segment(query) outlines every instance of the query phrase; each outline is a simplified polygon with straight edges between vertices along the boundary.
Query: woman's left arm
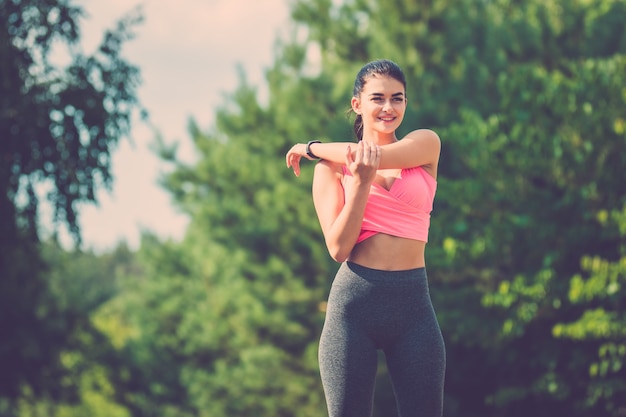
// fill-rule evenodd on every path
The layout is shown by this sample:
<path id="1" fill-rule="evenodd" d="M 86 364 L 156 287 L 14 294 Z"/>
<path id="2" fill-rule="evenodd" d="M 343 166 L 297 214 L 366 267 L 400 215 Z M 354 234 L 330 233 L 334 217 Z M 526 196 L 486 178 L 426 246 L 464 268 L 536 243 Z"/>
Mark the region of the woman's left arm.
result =
<path id="1" fill-rule="evenodd" d="M 431 167 L 435 173 L 439 159 L 441 144 L 439 136 L 433 131 L 428 129 L 420 129 L 411 132 L 402 139 L 394 143 L 381 146 L 381 156 L 379 169 L 397 169 L 421 166 Z M 351 142 L 330 142 L 326 143 L 314 143 L 309 148 L 314 155 L 321 159 L 340 164 L 344 162 L 347 147 L 355 144 Z M 291 148 L 286 155 L 286 163 L 288 168 L 292 168 L 297 177 L 300 173 L 300 165 L 301 158 L 311 159 L 306 152 L 306 144 L 298 143 Z"/>

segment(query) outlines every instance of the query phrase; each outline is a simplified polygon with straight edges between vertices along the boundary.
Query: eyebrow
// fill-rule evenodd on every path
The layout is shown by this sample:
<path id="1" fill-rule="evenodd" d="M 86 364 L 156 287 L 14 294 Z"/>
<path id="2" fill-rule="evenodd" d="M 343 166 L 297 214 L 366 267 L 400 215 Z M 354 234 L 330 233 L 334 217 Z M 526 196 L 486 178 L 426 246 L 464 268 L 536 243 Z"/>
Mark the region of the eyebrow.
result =
<path id="1" fill-rule="evenodd" d="M 395 97 L 404 96 L 404 93 L 402 92 L 397 92 L 392 95 L 392 97 Z M 382 93 L 371 93 L 370 96 L 379 96 L 381 97 L 385 95 Z"/>

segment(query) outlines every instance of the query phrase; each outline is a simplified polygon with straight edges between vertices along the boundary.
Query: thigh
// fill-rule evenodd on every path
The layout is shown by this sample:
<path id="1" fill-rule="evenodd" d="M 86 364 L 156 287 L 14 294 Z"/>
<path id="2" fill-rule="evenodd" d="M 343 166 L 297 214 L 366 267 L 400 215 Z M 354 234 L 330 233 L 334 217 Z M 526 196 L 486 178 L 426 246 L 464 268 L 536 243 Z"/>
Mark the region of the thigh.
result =
<path id="1" fill-rule="evenodd" d="M 377 351 L 372 341 L 357 327 L 328 316 L 320 339 L 319 352 L 320 373 L 330 417 L 368 417 L 372 415 L 372 408 L 377 362 Z"/>
<path id="2" fill-rule="evenodd" d="M 386 359 L 396 398 L 400 417 L 441 417 L 443 410 L 443 396 L 445 369 L 445 347 L 439 326 L 433 313 L 427 320 L 423 316 L 419 324 L 413 327 L 391 347 L 385 350 Z"/>

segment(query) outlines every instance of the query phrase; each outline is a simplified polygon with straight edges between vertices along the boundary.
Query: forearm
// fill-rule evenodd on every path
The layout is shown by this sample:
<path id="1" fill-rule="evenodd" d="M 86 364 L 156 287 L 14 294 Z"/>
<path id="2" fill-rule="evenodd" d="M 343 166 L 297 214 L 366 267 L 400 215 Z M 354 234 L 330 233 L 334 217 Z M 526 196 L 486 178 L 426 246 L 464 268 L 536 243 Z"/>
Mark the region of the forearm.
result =
<path id="1" fill-rule="evenodd" d="M 340 164 L 332 164 L 327 161 L 316 164 L 312 187 L 313 201 L 329 253 L 337 262 L 342 262 L 350 253 L 358 238 L 369 193 L 371 181 L 354 180 L 345 184 L 345 189 L 341 182 L 341 169 Z"/>
<path id="2" fill-rule="evenodd" d="M 346 201 L 338 216 L 324 235 L 327 248 L 331 256 L 338 262 L 342 262 L 347 259 L 356 243 L 360 233 L 369 191 L 369 185 L 366 188 L 346 196 Z"/>
<path id="3" fill-rule="evenodd" d="M 347 147 L 335 143 L 324 147 L 323 152 L 332 157 L 332 150 L 344 148 L 344 166 L 341 162 L 335 163 L 325 160 L 316 165 L 313 183 L 313 199 L 330 255 L 338 262 L 343 262 L 349 257 L 359 237 L 372 182 L 375 178 L 380 160 L 380 148 L 364 142 L 359 142 L 356 146 L 356 159 L 352 156 Z M 318 148 L 323 149 L 321 144 Z M 345 170 L 349 171 L 348 175 Z"/>
<path id="4" fill-rule="evenodd" d="M 392 143 L 380 145 L 380 160 L 379 169 L 386 169 L 409 168 L 417 166 L 432 165 L 436 166 L 438 162 L 441 149 L 441 142 L 437 134 L 431 130 L 425 129 L 420 129 L 411 132 L 402 139 Z M 357 143 L 351 142 L 325 142 L 323 143 L 313 143 L 309 145 L 309 151 L 315 156 L 321 159 L 336 163 L 343 164 L 345 160 L 346 152 L 349 147 L 354 158 Z M 306 155 L 306 144 L 297 144 L 298 151 L 302 156 Z"/>
<path id="5" fill-rule="evenodd" d="M 312 143 L 309 147 L 310 152 L 317 157 L 323 160 L 340 164 L 344 164 L 345 162 L 347 148 L 350 146 L 353 154 L 357 144 L 353 142 L 325 142 L 323 143 Z"/>

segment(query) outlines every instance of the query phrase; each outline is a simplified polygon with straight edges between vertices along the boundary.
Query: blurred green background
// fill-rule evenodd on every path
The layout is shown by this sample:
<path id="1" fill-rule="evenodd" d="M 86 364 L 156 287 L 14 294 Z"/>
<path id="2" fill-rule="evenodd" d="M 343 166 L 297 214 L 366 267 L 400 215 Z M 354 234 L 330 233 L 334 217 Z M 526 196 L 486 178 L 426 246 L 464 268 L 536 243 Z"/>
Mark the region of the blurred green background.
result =
<path id="1" fill-rule="evenodd" d="M 70 64 L 61 68 L 49 62 L 51 45 L 79 43 L 79 6 L 68 0 L 0 0 L 0 416 L 5 417 L 296 417 L 322 416 L 326 413 L 317 367 L 317 343 L 324 316 L 324 302 L 337 266 L 327 254 L 310 198 L 311 162 L 298 179 L 285 167 L 284 154 L 294 142 L 311 139 L 351 141 L 351 122 L 346 116 L 354 75 L 366 61 L 384 57 L 396 61 L 407 73 L 409 108 L 401 131 L 431 127 L 443 138 L 438 187 L 427 254 L 431 292 L 447 346 L 445 417 L 626 417 L 626 71 L 626 3 L 622 0 L 408 0 L 370 1 L 292 0 L 290 6 L 295 40 L 277 42 L 274 63 L 265 74 L 266 100 L 242 75 L 239 87 L 224 98 L 211 129 L 201 129 L 192 119 L 187 130 L 198 161 L 181 162 L 175 147 L 156 134 L 154 149 L 168 166 L 160 181 L 191 222 L 181 242 L 161 239 L 145 230 L 138 250 L 122 244 L 104 254 L 81 249 L 78 204 L 95 200 L 95 191 L 111 186 L 111 154 L 116 143 L 128 135 L 133 114 L 144 109 L 136 98 L 141 70 L 120 54 L 142 14 L 124 16 L 92 56 L 75 51 Z M 39 232 L 37 185 L 50 184 L 48 203 L 54 208 L 55 221 L 73 232 L 77 248 L 68 249 Z M 394 417 L 394 400 L 382 357 L 375 401 L 376 417 Z"/>

